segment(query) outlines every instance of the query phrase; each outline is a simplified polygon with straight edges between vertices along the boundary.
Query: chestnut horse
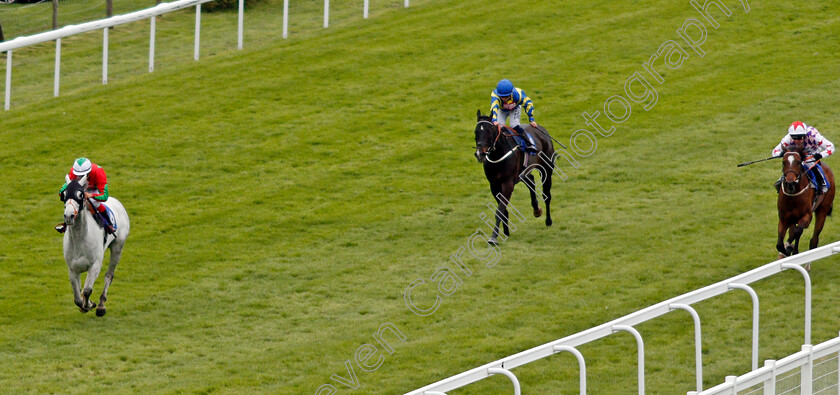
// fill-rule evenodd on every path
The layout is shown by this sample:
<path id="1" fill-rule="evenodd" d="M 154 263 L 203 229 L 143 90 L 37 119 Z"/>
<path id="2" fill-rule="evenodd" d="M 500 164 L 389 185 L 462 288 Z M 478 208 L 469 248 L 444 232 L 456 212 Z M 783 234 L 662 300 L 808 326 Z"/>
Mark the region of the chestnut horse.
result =
<path id="1" fill-rule="evenodd" d="M 808 227 L 814 217 L 816 218 L 813 236 L 810 240 L 809 250 L 818 246 L 819 235 L 823 228 L 827 216 L 831 215 L 833 202 L 835 195 L 834 175 L 827 165 L 821 164 L 830 187 L 816 207 L 813 204 L 816 191 L 811 185 L 802 162 L 805 155 L 803 151 L 795 149 L 788 149 L 784 154 L 782 159 L 783 165 L 782 172 L 784 177 L 778 196 L 777 204 L 779 220 L 778 229 L 777 249 L 780 253 L 779 258 L 799 253 L 799 241 L 804 229 Z M 787 242 L 783 242 L 785 231 L 789 232 Z"/>

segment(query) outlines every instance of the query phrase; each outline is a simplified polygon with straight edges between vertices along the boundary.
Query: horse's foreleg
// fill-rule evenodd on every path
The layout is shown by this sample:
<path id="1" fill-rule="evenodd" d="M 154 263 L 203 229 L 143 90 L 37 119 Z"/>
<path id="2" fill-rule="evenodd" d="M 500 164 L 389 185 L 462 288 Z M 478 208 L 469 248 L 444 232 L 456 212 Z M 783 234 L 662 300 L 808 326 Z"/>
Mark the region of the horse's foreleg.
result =
<path id="1" fill-rule="evenodd" d="M 535 188 L 529 188 L 529 190 L 534 217 L 541 217 L 542 211 L 539 206 L 536 193 Z M 528 174 L 526 177 L 529 183 L 530 182 L 529 186 L 535 186 L 535 180 L 533 174 Z"/>
<path id="2" fill-rule="evenodd" d="M 75 272 L 68 267 L 68 273 L 71 286 L 74 296 L 74 302 L 79 308 L 81 312 L 85 313 L 90 310 L 85 308 L 86 304 L 84 299 L 81 294 L 80 283 L 80 274 Z"/>
<path id="3" fill-rule="evenodd" d="M 100 317 L 106 314 L 105 302 L 107 301 L 107 291 L 113 280 L 115 275 L 115 269 L 121 257 L 121 248 L 117 249 L 112 249 L 109 266 L 105 276 L 103 290 L 96 311 L 96 315 Z"/>
<path id="4" fill-rule="evenodd" d="M 543 193 L 545 194 L 546 218 L 545 222 L 546 226 L 551 226 L 553 222 L 551 218 L 550 212 L 551 192 L 551 187 L 552 183 L 551 178 L 551 173 L 547 171 L 548 174 L 543 182 Z"/>
<path id="5" fill-rule="evenodd" d="M 492 235 L 488 240 L 488 244 L 497 245 L 497 239 L 499 235 L 499 227 L 501 220 L 499 213 L 501 202 L 498 196 L 501 190 L 500 186 L 496 184 L 491 183 L 491 192 L 493 196 L 497 203 L 497 208 L 494 213 L 495 219 L 495 223 L 493 227 Z"/>
<path id="6" fill-rule="evenodd" d="M 778 233 L 777 243 L 776 247 L 782 256 L 779 257 L 788 256 L 791 254 L 791 248 L 789 242 L 785 242 L 785 234 L 789 232 L 789 235 L 792 240 L 793 230 L 793 226 L 785 224 L 783 220 L 780 219 L 779 221 L 777 233 Z"/>
<path id="7" fill-rule="evenodd" d="M 86 307 L 89 310 L 95 308 L 97 305 L 90 300 L 94 283 L 98 277 L 100 270 L 101 270 L 102 260 L 100 259 L 93 264 L 90 268 L 86 277 L 84 289 L 83 289 L 82 293 Z"/>
<path id="8" fill-rule="evenodd" d="M 499 202 L 499 212 L 503 215 L 501 218 L 503 224 L 504 230 L 504 234 L 508 236 L 510 235 L 509 226 L 508 224 L 509 220 L 507 208 L 507 202 L 511 201 L 514 185 L 513 181 L 502 184 L 502 189 L 501 193 L 505 200 Z"/>
<path id="9" fill-rule="evenodd" d="M 810 224 L 812 217 L 811 213 L 808 213 L 798 221 L 794 230 L 793 235 L 794 242 L 793 249 L 793 253 L 794 255 L 799 253 L 799 242 L 802 235 L 804 231 Z"/>

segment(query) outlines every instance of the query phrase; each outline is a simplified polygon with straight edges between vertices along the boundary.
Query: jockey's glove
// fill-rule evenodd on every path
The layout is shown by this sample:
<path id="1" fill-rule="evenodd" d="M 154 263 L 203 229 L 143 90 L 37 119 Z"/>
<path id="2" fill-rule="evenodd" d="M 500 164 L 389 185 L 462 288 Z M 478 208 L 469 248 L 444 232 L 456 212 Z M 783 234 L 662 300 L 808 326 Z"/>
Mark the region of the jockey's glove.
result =
<path id="1" fill-rule="evenodd" d="M 823 156 L 819 153 L 817 153 L 813 155 L 814 161 L 820 160 L 822 157 Z"/>

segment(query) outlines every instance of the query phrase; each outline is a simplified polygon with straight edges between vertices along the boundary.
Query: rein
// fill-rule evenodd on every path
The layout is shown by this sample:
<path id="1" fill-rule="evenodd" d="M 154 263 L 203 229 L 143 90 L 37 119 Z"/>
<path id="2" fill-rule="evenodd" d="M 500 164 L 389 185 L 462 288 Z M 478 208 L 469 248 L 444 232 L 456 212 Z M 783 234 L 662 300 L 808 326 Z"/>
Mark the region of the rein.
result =
<path id="1" fill-rule="evenodd" d="M 808 185 L 798 192 L 794 194 L 791 194 L 784 191 L 784 187 L 780 188 L 781 192 L 785 195 L 791 197 L 795 197 L 800 195 L 806 191 L 811 188 L 810 182 Z"/>
<path id="2" fill-rule="evenodd" d="M 781 187 L 780 190 L 785 196 L 794 197 L 798 196 L 802 194 L 806 191 L 811 188 L 811 184 L 809 180 L 807 185 L 798 192 L 794 194 L 787 193 L 784 189 L 784 186 Z M 808 171 L 805 171 L 798 173 L 792 169 L 790 169 L 784 172 L 783 176 L 788 173 L 792 173 L 796 175 L 796 183 L 799 184 L 801 177 Z M 800 160 L 800 167 L 802 162 Z"/>
<path id="3" fill-rule="evenodd" d="M 496 144 L 501 136 L 503 135 L 506 137 L 511 137 L 518 134 L 515 130 L 506 125 L 503 125 L 504 127 L 512 132 L 512 134 L 507 134 L 503 133 L 501 129 L 497 129 L 497 134 L 491 146 L 488 150 L 488 154 L 495 150 Z M 485 158 L 485 161 L 495 164 L 503 161 L 516 151 L 519 147 L 518 145 L 514 145 L 514 147 L 510 150 L 498 160 L 492 160 L 488 157 Z M 488 124 L 493 127 L 496 127 L 492 122 L 485 120 L 479 120 L 476 125 L 484 123 Z"/>

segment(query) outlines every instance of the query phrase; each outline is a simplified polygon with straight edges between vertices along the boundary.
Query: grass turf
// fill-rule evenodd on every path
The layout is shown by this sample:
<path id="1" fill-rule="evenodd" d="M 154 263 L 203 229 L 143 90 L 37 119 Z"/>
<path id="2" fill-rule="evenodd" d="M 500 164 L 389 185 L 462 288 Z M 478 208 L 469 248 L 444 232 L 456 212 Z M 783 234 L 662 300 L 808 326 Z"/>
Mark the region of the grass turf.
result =
<path id="1" fill-rule="evenodd" d="M 652 304 L 738 274 L 774 259 L 776 213 L 772 185 L 779 171 L 773 162 L 736 169 L 735 163 L 766 157 L 794 118 L 814 124 L 830 139 L 838 141 L 838 6 L 826 4 L 752 3 L 749 14 L 730 0 L 731 18 L 716 14 L 721 27 L 708 30 L 704 58 L 691 51 L 681 68 L 665 71 L 656 105 L 647 112 L 634 103 L 632 115 L 574 169 L 565 168 L 568 181 L 555 180 L 552 228 L 531 217 L 501 247 L 502 259 L 493 269 L 471 260 L 472 275 L 430 317 L 417 317 L 404 306 L 403 291 L 415 278 L 427 279 L 483 224 L 479 217 L 491 198 L 480 167 L 471 156 L 475 109 L 487 110 L 490 91 L 499 78 L 510 78 L 536 101 L 538 119 L 562 142 L 584 125 L 579 113 L 598 111 L 665 40 L 679 40 L 675 31 L 688 18 L 703 18 L 687 3 L 620 1 L 596 6 L 586 2 L 510 4 L 452 1 L 443 3 L 413 2 L 409 9 L 379 8 L 368 21 L 355 20 L 276 41 L 277 8 L 255 8 L 248 20 L 276 27 L 257 44 L 239 52 L 223 48 L 202 61 L 167 65 L 150 74 L 127 74 L 106 86 L 81 82 L 56 99 L 13 93 L 13 109 L 3 114 L 1 164 L 11 182 L 2 197 L 0 325 L 0 385 L 10 392 L 244 392 L 309 393 L 328 382 L 348 393 L 401 393 L 531 347 L 592 327 Z M 108 171 L 111 193 L 125 203 L 133 229 L 111 290 L 107 317 L 80 314 L 72 303 L 59 237 L 50 230 L 62 212 L 55 195 L 67 166 L 77 156 L 88 156 Z M 749 370 L 750 299 L 738 291 L 696 306 L 703 321 L 705 386 Z M 650 393 L 679 393 L 693 389 L 693 328 L 687 315 L 678 312 L 638 327 L 646 341 L 646 387 Z M 802 338 L 802 279 L 795 273 L 785 273 L 755 285 L 761 299 L 761 360 L 797 352 Z M 584 346 L 591 393 L 635 393 L 635 343 L 621 334 Z M 386 321 L 397 326 L 407 337 L 375 372 L 354 367 L 360 386 L 355 392 L 329 379 L 332 374 L 348 377 L 343 364 Z M 577 387 L 577 367 L 572 357 L 565 354 L 514 370 L 527 393 L 574 393 Z M 840 271 L 831 257 L 814 265 L 814 343 L 835 336 L 840 325 L 835 309 Z M 36 61 L 21 81 L 50 88 L 52 62 Z M 494 377 L 453 393 L 486 394 L 510 390 L 505 379 Z M 79 53 L 96 65 L 99 38 L 79 38 Z M 136 45 L 122 43 L 142 72 L 145 33 L 139 32 Z M 512 204 L 527 214 L 527 191 L 519 185 Z M 829 219 L 822 241 L 838 240 L 835 219 Z M 51 59 L 50 48 L 32 51 L 32 58 Z M 417 304 L 431 304 L 433 293 L 418 293 Z M 318 22 L 317 3 L 304 3 L 315 11 L 307 17 Z M 189 27 L 191 21 L 172 18 L 167 23 Z"/>

